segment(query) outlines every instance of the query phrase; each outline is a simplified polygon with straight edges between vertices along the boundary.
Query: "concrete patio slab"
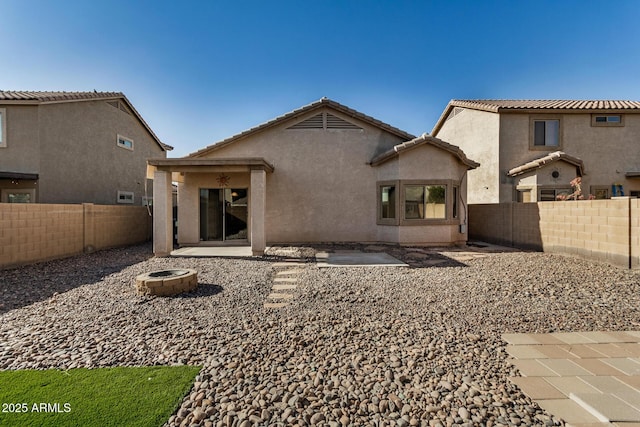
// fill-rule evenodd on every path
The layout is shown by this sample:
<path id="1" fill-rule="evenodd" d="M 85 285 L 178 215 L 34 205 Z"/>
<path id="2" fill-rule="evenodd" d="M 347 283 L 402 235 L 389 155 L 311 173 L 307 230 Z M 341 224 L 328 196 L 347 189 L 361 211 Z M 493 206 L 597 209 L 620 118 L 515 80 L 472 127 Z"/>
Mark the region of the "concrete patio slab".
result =
<path id="1" fill-rule="evenodd" d="M 593 343 L 594 341 L 578 333 L 574 332 L 564 332 L 560 333 L 553 333 L 549 335 L 559 339 L 565 343 L 570 344 L 584 344 Z"/>
<path id="2" fill-rule="evenodd" d="M 546 377 L 543 379 L 559 390 L 565 395 L 565 398 L 568 398 L 573 391 L 574 394 L 577 390 L 583 393 L 601 393 L 600 391 L 592 387 L 587 383 L 583 381 L 577 377 Z"/>
<path id="3" fill-rule="evenodd" d="M 185 247 L 171 251 L 171 256 L 178 257 L 254 257 L 250 246 L 230 246 L 220 247 L 204 246 L 202 247 Z"/>
<path id="4" fill-rule="evenodd" d="M 602 360 L 593 358 L 587 359 L 574 359 L 573 361 L 577 364 L 591 373 L 591 375 L 601 376 L 605 376 L 620 375 L 619 371 L 611 366 L 603 362 Z"/>
<path id="5" fill-rule="evenodd" d="M 374 253 L 367 253 L 354 251 L 348 252 L 322 253 L 316 254 L 317 265 L 319 268 L 340 267 L 408 267 L 405 263 L 384 252 Z"/>
<path id="6" fill-rule="evenodd" d="M 579 376 L 590 375 L 590 372 L 581 367 L 570 360 L 564 359 L 542 359 L 538 361 L 550 369 L 555 372 L 560 376 Z"/>
<path id="7" fill-rule="evenodd" d="M 617 369 L 626 375 L 631 376 L 640 375 L 640 364 L 633 359 L 627 358 L 612 358 L 608 359 L 603 359 L 603 362 Z"/>

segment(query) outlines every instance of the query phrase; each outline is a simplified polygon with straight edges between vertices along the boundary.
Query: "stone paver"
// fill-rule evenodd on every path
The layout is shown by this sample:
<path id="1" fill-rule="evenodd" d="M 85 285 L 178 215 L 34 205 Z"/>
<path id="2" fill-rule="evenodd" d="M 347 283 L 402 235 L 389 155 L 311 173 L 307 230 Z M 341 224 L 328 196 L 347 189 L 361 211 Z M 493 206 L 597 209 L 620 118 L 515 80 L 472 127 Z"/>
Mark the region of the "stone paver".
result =
<path id="1" fill-rule="evenodd" d="M 595 427 L 610 425 L 621 427 L 640 427 L 640 335 L 639 331 L 611 332 L 590 331 L 582 332 L 544 334 L 504 334 L 503 339 L 508 343 L 507 352 L 513 357 L 512 364 L 518 368 L 522 377 L 511 377 L 510 381 L 519 386 L 522 391 L 550 413 L 562 419 L 570 426 Z"/>
<path id="2" fill-rule="evenodd" d="M 273 279 L 272 292 L 268 294 L 264 303 L 264 308 L 283 308 L 290 304 L 294 298 L 294 296 L 291 292 L 297 289 L 298 275 L 304 270 L 301 268 L 290 268 L 291 264 L 303 266 L 303 263 L 296 260 L 291 262 L 289 261 L 280 262 L 272 264 L 275 269 L 284 267 L 288 269 L 276 271 Z"/>
<path id="3" fill-rule="evenodd" d="M 525 394 L 533 399 L 565 399 L 569 396 L 563 393 L 557 388 L 541 377 L 510 377 L 509 380 L 517 385 Z"/>

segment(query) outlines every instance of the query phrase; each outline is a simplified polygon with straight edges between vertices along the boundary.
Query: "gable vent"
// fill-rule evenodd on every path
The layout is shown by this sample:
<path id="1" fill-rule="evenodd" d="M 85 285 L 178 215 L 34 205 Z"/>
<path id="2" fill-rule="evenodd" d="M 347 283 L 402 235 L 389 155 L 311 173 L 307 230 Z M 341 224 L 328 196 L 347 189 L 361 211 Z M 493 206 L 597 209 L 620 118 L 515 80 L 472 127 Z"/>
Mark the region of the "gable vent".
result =
<path id="1" fill-rule="evenodd" d="M 326 125 L 327 129 L 354 129 L 358 130 L 363 129 L 356 125 L 340 118 L 331 114 L 327 113 L 326 121 Z"/>
<path id="2" fill-rule="evenodd" d="M 323 129 L 323 114 L 319 114 L 308 119 L 298 123 L 288 128 L 289 129 Z"/>
<path id="3" fill-rule="evenodd" d="M 288 129 L 348 129 L 361 130 L 362 128 L 352 123 L 329 113 L 321 113 L 314 116 L 289 127 Z"/>
<path id="4" fill-rule="evenodd" d="M 464 108 L 456 107 L 455 106 L 448 116 L 445 121 L 447 121 L 453 118 L 463 111 L 464 111 Z"/>
<path id="5" fill-rule="evenodd" d="M 120 110 L 130 115 L 131 115 L 131 112 L 125 104 L 117 100 L 113 101 L 107 101 L 107 104 L 111 105 L 111 106 Z"/>

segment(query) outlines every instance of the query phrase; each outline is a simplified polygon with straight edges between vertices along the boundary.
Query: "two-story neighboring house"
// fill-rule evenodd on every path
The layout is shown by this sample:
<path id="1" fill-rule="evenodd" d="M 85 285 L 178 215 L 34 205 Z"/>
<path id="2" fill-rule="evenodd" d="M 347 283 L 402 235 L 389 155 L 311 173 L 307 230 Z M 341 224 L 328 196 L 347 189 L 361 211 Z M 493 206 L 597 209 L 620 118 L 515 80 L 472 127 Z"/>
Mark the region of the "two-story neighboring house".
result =
<path id="1" fill-rule="evenodd" d="M 0 91 L 0 203 L 48 203 L 145 204 L 146 162 L 148 158 L 166 157 L 166 152 L 172 148 L 162 143 L 129 101 L 122 93 L 104 92 L 22 92 Z M 146 192 L 150 198 L 153 192 L 149 185 Z"/>
<path id="2" fill-rule="evenodd" d="M 451 100 L 432 131 L 432 135 L 456 145 L 483 166 L 468 172 L 468 203 L 529 202 L 555 200 L 560 196 L 572 193 L 571 181 L 578 176 L 582 177 L 582 193 L 584 197 L 606 198 L 622 195 L 638 196 L 640 189 L 640 102 L 629 101 L 515 100 Z"/>

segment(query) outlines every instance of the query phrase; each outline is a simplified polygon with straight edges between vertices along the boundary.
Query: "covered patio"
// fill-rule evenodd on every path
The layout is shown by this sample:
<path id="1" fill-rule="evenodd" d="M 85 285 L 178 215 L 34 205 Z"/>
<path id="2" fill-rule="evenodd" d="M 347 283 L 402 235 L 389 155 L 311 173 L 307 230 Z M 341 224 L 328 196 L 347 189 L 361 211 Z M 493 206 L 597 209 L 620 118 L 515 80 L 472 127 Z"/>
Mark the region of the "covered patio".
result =
<path id="1" fill-rule="evenodd" d="M 178 242 L 179 246 L 191 246 L 232 245 L 245 244 L 250 245 L 253 256 L 263 255 L 266 247 L 265 219 L 266 197 L 266 174 L 274 171 L 274 167 L 263 158 L 242 158 L 208 159 L 178 158 L 180 159 L 148 159 L 148 177 L 154 179 L 153 201 L 154 209 L 154 241 L 153 248 L 155 256 L 169 256 L 173 249 L 173 221 L 172 182 L 178 182 Z"/>

